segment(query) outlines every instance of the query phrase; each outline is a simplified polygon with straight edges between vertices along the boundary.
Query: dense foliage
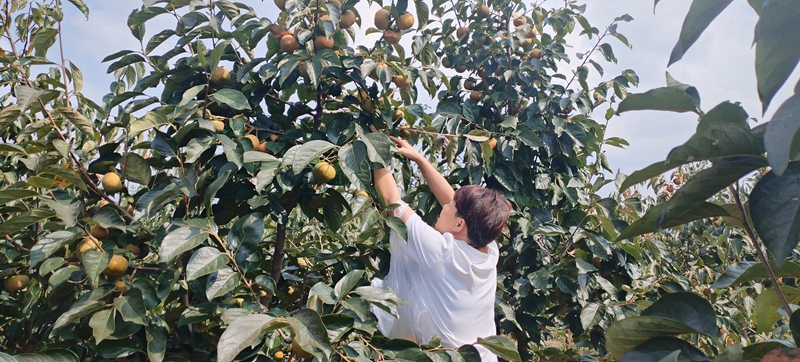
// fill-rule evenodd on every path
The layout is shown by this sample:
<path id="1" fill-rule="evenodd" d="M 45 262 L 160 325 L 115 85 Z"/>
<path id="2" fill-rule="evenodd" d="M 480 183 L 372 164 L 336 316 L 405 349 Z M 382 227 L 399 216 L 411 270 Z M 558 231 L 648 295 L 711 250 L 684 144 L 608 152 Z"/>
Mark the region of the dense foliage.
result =
<path id="1" fill-rule="evenodd" d="M 370 305 L 392 312 L 401 302 L 389 289 L 370 287 L 368 281 L 389 271 L 388 232 L 406 233 L 401 220 L 385 216 L 384 203 L 372 188 L 372 168 L 391 167 L 406 199 L 429 222 L 441 209 L 413 166 L 394 154 L 387 133 L 412 140 L 454 185 L 479 184 L 502 190 L 516 208 L 501 240 L 495 337 L 477 341 L 506 360 L 642 358 L 712 355 L 758 358 L 780 342 L 758 344 L 779 320 L 775 336 L 786 339 L 789 324 L 776 313 L 757 313 L 758 333 L 750 333 L 752 311 L 779 305 L 763 283 L 727 290 L 763 276 L 739 209 L 748 200 L 757 232 L 782 231 L 761 215 L 771 215 L 768 187 L 790 187 L 795 164 L 763 149 L 787 144 L 769 141 L 770 125 L 750 129 L 743 109 L 727 102 L 703 113 L 695 88 L 670 79 L 669 87 L 629 96 L 628 88 L 639 83 L 633 70 L 609 77 L 600 62 L 617 62 L 610 40 L 629 45 L 617 26 L 632 19 L 624 14 L 601 31 L 581 15 L 585 7 L 569 1 L 561 7 L 530 5 L 516 0 L 367 3 L 333 0 L 275 1 L 282 11 L 277 19 L 260 18 L 247 4 L 226 1 L 150 0 L 130 14 L 127 25 L 142 47 L 113 53 L 104 60 L 115 79 L 102 101 L 84 97 L 82 72 L 60 54 L 63 14 L 60 1 L 4 1 L 0 29 L 11 47 L 0 54 L 4 91 L 0 99 L 0 165 L 2 169 L 0 271 L 6 288 L 0 295 L 0 348 L 10 354 L 36 354 L 56 360 L 319 360 L 477 361 L 475 347 L 444 348 L 435 340 L 420 344 L 381 337 Z M 605 135 L 607 122 L 617 113 L 638 109 L 669 109 L 699 113 L 698 137 L 670 154 L 670 159 L 626 178 L 608 179 L 609 165 L 602 147 L 627 145 L 624 140 Z M 782 261 L 796 248 L 796 227 L 773 238 L 764 236 L 779 276 L 794 277 L 796 264 Z M 655 201 L 630 191 L 604 198 L 596 192 L 614 181 L 622 190 L 680 166 L 670 178 L 649 181 L 660 194 Z M 783 174 L 769 172 L 751 191 L 717 192 L 769 163 Z M 587 36 L 595 46 L 571 56 L 566 40 Z M 175 18 L 174 28 L 145 30 L 154 17 Z M 353 44 L 361 33 L 382 34 L 373 44 Z M 699 34 L 681 34 L 684 52 Z M 762 92 L 767 103 L 777 88 L 769 83 Z M 88 17 L 90 11 L 81 0 L 69 0 Z M 769 27 L 761 23 L 764 42 L 770 39 Z M 606 80 L 590 86 L 589 73 Z M 692 344 L 675 335 L 693 335 Z"/>
<path id="2" fill-rule="evenodd" d="M 374 29 L 357 12 L 356 1 L 275 2 L 283 11 L 278 19 L 259 18 L 246 4 L 222 2 L 150 1 L 130 15 L 128 25 L 142 49 L 120 51 L 105 58 L 116 80 L 102 102 L 83 97 L 81 72 L 66 60 L 51 63 L 46 57 L 61 35 L 59 2 L 12 3 L 3 16 L 14 47 L 3 56 L 4 79 L 13 91 L 5 95 L 2 113 L 4 188 L 4 276 L 23 275 L 31 279 L 22 291 L 3 294 L 2 344 L 11 354 L 65 348 L 52 353 L 113 358 L 132 356 L 157 360 L 179 355 L 192 360 L 258 358 L 376 359 L 448 359 L 447 350 L 433 341 L 423 346 L 378 337 L 369 304 L 392 311 L 399 302 L 390 290 L 364 285 L 368 279 L 388 272 L 387 231 L 405 232 L 402 223 L 381 213 L 383 203 L 371 188 L 371 168 L 392 166 L 407 199 L 428 221 L 436 217 L 439 206 L 414 170 L 390 153 L 392 145 L 385 134 L 364 132 L 370 126 L 414 140 L 454 185 L 482 184 L 503 190 L 516 206 L 511 229 L 502 239 L 501 284 L 498 302 L 498 334 L 513 335 L 519 345 L 502 336 L 478 341 L 507 360 L 527 359 L 554 326 L 568 326 L 576 340 L 591 341 L 602 352 L 602 336 L 589 331 L 611 321 L 604 315 L 591 323 L 580 323 L 581 307 L 600 303 L 611 290 L 604 277 L 576 278 L 575 253 L 581 258 L 611 260 L 616 249 L 604 240 L 599 212 L 589 217 L 608 166 L 600 146 L 624 141 L 604 138 L 605 125 L 589 117 L 594 109 L 624 95 L 638 80 L 632 70 L 592 88 L 586 82 L 591 65 L 602 74 L 597 58 L 616 61 L 607 37 L 627 42 L 612 23 L 602 34 L 581 15 L 583 8 L 572 3 L 563 8 L 529 7 L 518 1 L 412 3 L 398 1 L 377 14 Z M 557 71 L 568 64 L 565 37 L 578 29 L 598 43 L 566 75 Z M 148 33 L 144 25 L 155 16 L 175 17 L 177 27 Z M 384 32 L 375 44 L 351 44 L 358 29 Z M 464 345 L 451 356 L 474 361 L 475 348 Z M 427 110 L 419 104 L 424 93 L 434 99 L 435 109 Z M 84 3 L 71 1 L 88 15 Z"/>
<path id="3" fill-rule="evenodd" d="M 668 287 L 679 292 L 664 295 L 638 314 L 613 323 L 607 331 L 607 347 L 613 356 L 621 360 L 708 360 L 710 355 L 720 361 L 768 361 L 791 360 L 798 350 L 782 351 L 786 347 L 795 347 L 800 339 L 800 314 L 795 311 L 799 299 L 795 279 L 800 276 L 797 261 L 797 245 L 800 238 L 800 212 L 797 187 L 800 174 L 800 153 L 795 139 L 800 128 L 800 98 L 795 94 L 783 102 L 768 122 L 751 128 L 749 114 L 737 103 L 723 102 L 703 112 L 699 88 L 675 80 L 667 72 L 667 86 L 631 95 L 619 104 L 617 111 L 654 110 L 695 113 L 698 117 L 696 132 L 683 144 L 673 149 L 666 158 L 630 175 L 620 186 L 620 191 L 678 168 L 657 186 L 662 197 L 639 218 L 624 230 L 620 239 L 645 235 L 646 243 L 654 242 L 651 232 L 658 232 L 659 239 L 678 243 L 667 250 L 685 247 L 684 257 L 669 256 L 671 269 L 663 270 L 678 283 Z M 765 113 L 798 62 L 800 3 L 793 1 L 771 1 L 749 0 L 749 4 L 760 17 L 755 30 L 755 65 L 758 93 Z M 685 19 L 681 33 L 670 57 L 669 64 L 679 61 L 711 22 L 732 1 L 694 1 Z"/>

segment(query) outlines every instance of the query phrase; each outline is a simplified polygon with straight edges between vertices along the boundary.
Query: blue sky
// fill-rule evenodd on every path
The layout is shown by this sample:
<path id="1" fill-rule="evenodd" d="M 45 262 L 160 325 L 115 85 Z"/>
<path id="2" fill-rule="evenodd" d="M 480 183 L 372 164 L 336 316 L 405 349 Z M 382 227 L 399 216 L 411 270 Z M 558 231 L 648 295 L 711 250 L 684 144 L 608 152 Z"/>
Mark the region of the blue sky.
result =
<path id="1" fill-rule="evenodd" d="M 634 18 L 633 22 L 620 24 L 618 30 L 628 37 L 633 49 L 629 49 L 614 39 L 609 40 L 619 61 L 617 65 L 603 63 L 607 78 L 619 74 L 626 69 L 634 69 L 640 77 L 641 85 L 630 92 L 637 93 L 665 85 L 665 71 L 669 71 L 677 80 L 697 86 L 701 94 L 703 109 L 707 110 L 725 100 L 740 101 L 751 116 L 763 121 L 789 96 L 798 76 L 797 71 L 777 96 L 766 118 L 761 117 L 753 68 L 754 49 L 750 46 L 757 17 L 746 1 L 736 0 L 722 13 L 684 57 L 681 61 L 667 69 L 667 61 L 672 48 L 676 41 L 685 15 L 691 4 L 690 0 L 661 1 L 654 14 L 652 0 L 590 0 L 588 4 L 586 16 L 593 25 L 601 29 L 617 16 L 627 13 Z M 85 79 L 84 93 L 91 98 L 99 99 L 108 91 L 107 86 L 114 78 L 104 73 L 108 65 L 99 62 L 107 55 L 122 49 L 139 49 L 139 44 L 131 35 L 126 25 L 126 20 L 132 9 L 141 6 L 142 0 L 86 0 L 91 12 L 88 21 L 69 4 L 65 5 L 66 20 L 64 24 L 66 57 L 82 69 Z M 626 174 L 665 158 L 670 149 L 684 142 L 693 132 L 697 121 L 695 115 L 658 112 L 629 112 L 611 119 L 607 136 L 624 137 L 631 145 L 623 150 L 611 147 L 606 148 L 612 168 L 621 170 Z M 260 16 L 274 20 L 279 13 L 271 0 L 258 1 L 246 1 Z M 174 19 L 168 16 L 160 16 L 148 27 L 150 36 L 164 27 L 174 27 Z M 575 42 L 569 53 L 586 52 L 595 42 L 584 39 Z M 370 10 L 364 4 L 360 14 L 366 18 L 365 24 L 371 24 L 371 16 L 365 16 Z M 545 5 L 557 6 L 558 0 L 547 0 Z M 602 114 L 596 114 L 596 119 L 602 119 Z M 366 42 L 374 38 L 365 37 Z"/>

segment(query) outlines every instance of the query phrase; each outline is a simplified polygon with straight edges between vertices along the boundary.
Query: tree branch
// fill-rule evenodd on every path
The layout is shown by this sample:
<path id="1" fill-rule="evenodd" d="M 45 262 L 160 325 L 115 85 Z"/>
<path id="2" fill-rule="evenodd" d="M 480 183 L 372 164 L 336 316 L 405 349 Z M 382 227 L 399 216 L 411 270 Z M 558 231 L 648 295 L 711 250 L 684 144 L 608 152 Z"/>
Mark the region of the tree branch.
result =
<path id="1" fill-rule="evenodd" d="M 791 316 L 792 311 L 776 277 L 768 262 L 767 258 L 764 254 L 758 241 L 757 238 L 750 225 L 750 221 L 739 196 L 738 191 L 733 185 L 729 185 L 728 189 L 735 199 L 737 206 L 742 217 L 743 224 L 746 232 L 752 243 L 757 253 L 758 257 L 765 269 L 772 283 L 784 309 L 786 310 L 787 315 Z"/>

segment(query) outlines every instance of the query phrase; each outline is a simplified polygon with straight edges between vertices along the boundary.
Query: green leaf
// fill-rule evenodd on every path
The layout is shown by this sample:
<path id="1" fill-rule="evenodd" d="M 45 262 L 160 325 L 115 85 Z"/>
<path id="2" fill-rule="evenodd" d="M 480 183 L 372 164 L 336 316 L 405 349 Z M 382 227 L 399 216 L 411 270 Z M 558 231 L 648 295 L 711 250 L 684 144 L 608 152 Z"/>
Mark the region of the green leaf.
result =
<path id="1" fill-rule="evenodd" d="M 245 96 L 239 91 L 234 89 L 228 88 L 218 90 L 218 91 L 211 95 L 210 99 L 213 101 L 230 106 L 232 108 L 238 110 L 251 110 L 250 106 Z"/>
<path id="2" fill-rule="evenodd" d="M 113 228 L 120 230 L 125 231 L 126 229 L 125 223 L 119 215 L 117 210 L 113 207 L 109 206 L 105 206 L 98 211 L 91 219 L 99 225 L 103 227 L 108 229 Z"/>
<path id="3" fill-rule="evenodd" d="M 80 361 L 77 355 L 72 351 L 65 349 L 51 349 L 40 351 L 34 354 L 29 354 L 27 353 L 9 357 L 8 361 L 19 362 L 78 362 Z M 8 356 L 0 352 L 0 361 L 6 362 L 5 357 L 3 356 Z"/>
<path id="4" fill-rule="evenodd" d="M 636 94 L 630 94 L 623 100 L 620 103 L 617 110 L 618 113 L 637 110 L 659 110 L 679 112 L 693 112 L 697 113 L 697 102 L 687 92 L 677 88 L 668 87 L 653 89 L 644 93 Z"/>
<path id="5" fill-rule="evenodd" d="M 709 125 L 720 124 L 743 127 L 743 128 L 750 129 L 748 122 L 748 118 L 749 116 L 742 106 L 736 102 L 736 104 L 726 101 L 719 104 L 702 116 L 695 130 L 699 131 Z"/>
<path id="6" fill-rule="evenodd" d="M 75 235 L 74 232 L 67 230 L 61 230 L 46 235 L 39 239 L 35 245 L 31 248 L 30 255 L 30 267 L 38 267 L 39 264 L 56 252 L 69 243 Z"/>
<path id="7" fill-rule="evenodd" d="M 207 277 L 206 286 L 206 297 L 210 300 L 214 298 L 219 297 L 235 289 L 240 284 L 240 275 L 227 266 L 217 271 Z"/>
<path id="8" fill-rule="evenodd" d="M 774 96 L 785 82 L 796 66 L 800 56 L 800 21 L 797 21 L 800 10 L 800 2 L 792 0 L 772 0 L 765 3 L 755 29 L 756 59 L 755 64 L 759 97 L 762 103 L 762 112 L 765 112 Z"/>
<path id="9" fill-rule="evenodd" d="M 399 298 L 390 288 L 382 287 L 363 286 L 355 289 L 355 293 L 361 296 L 362 299 L 374 305 L 395 316 L 397 316 L 397 309 L 396 307 L 405 303 L 405 301 Z"/>
<path id="10" fill-rule="evenodd" d="M 602 303 L 590 302 L 585 305 L 581 310 L 580 317 L 582 326 L 584 330 L 588 330 L 595 325 L 601 321 L 603 317 L 606 313 L 605 307 Z M 596 270 L 591 264 L 585 263 L 592 269 Z M 582 261 L 582 259 L 576 259 L 576 261 Z"/>
<path id="11" fill-rule="evenodd" d="M 347 333 L 352 329 L 355 323 L 355 318 L 348 314 L 327 314 L 322 316 L 322 320 L 326 327 L 329 340 L 332 342 L 337 342 Z"/>
<path id="12" fill-rule="evenodd" d="M 87 21 L 89 18 L 89 9 L 82 0 L 67 0 L 71 3 L 77 8 L 81 11 L 81 13 L 85 16 Z"/>
<path id="13" fill-rule="evenodd" d="M 129 16 L 127 22 L 128 27 L 130 28 L 131 32 L 137 40 L 142 41 L 144 34 L 144 24 L 149 20 L 168 11 L 166 8 L 150 6 L 139 10 L 133 10 Z"/>
<path id="14" fill-rule="evenodd" d="M 767 124 L 767 129 L 764 137 L 764 141 L 768 159 L 773 172 L 780 177 L 786 169 L 792 156 L 791 152 L 794 139 L 800 129 L 800 94 L 796 93 L 781 105 Z"/>
<path id="15" fill-rule="evenodd" d="M 105 309 L 94 313 L 89 321 L 89 325 L 93 331 L 93 336 L 95 340 L 95 343 L 99 343 L 111 336 L 115 329 L 115 313 L 114 309 Z"/>
<path id="16" fill-rule="evenodd" d="M 699 107 L 701 103 L 701 98 L 697 89 L 693 86 L 681 82 L 676 80 L 669 72 L 665 72 L 666 76 L 667 85 L 670 87 L 677 88 L 683 90 L 693 98 L 698 106 Z"/>
<path id="17" fill-rule="evenodd" d="M 145 54 L 149 54 L 165 41 L 172 36 L 176 34 L 175 30 L 169 29 L 165 29 L 151 37 L 147 44 L 145 51 Z"/>
<path id="18" fill-rule="evenodd" d="M 35 51 L 34 53 L 36 57 L 46 58 L 48 50 L 55 44 L 56 38 L 58 34 L 58 30 L 54 28 L 48 28 L 42 27 L 38 28 L 33 37 L 32 44 Z"/>
<path id="19" fill-rule="evenodd" d="M 291 164 L 294 174 L 300 174 L 305 167 L 313 160 L 317 159 L 324 153 L 336 147 L 335 145 L 329 142 L 320 140 L 313 140 L 304 144 L 292 147 L 297 148 L 291 161 Z M 284 164 L 288 166 L 288 161 L 284 159 Z"/>
<path id="20" fill-rule="evenodd" d="M 243 147 L 232 140 L 228 137 L 218 133 L 217 137 L 223 147 L 223 151 L 228 161 L 236 165 L 236 170 L 240 169 L 243 165 Z M 246 142 L 250 142 L 248 139 Z"/>
<path id="21" fill-rule="evenodd" d="M 212 51 L 208 66 L 209 66 L 212 71 L 216 69 L 219 65 L 220 59 L 225 51 L 230 45 L 230 40 L 225 40 L 216 44 L 216 45 Z"/>
<path id="22" fill-rule="evenodd" d="M 689 292 L 676 292 L 664 295 L 640 314 L 643 316 L 651 316 L 671 319 L 682 323 L 692 328 L 699 333 L 715 337 L 717 336 L 716 316 L 713 307 L 707 300 L 696 294 Z"/>
<path id="23" fill-rule="evenodd" d="M 26 150 L 20 146 L 18 145 L 7 143 L 0 143 L 0 152 L 17 153 L 23 154 L 27 155 L 28 154 Z M 16 105 L 15 105 L 11 107 L 16 107 Z"/>
<path id="24" fill-rule="evenodd" d="M 407 228 L 404 222 L 400 218 L 394 217 L 387 217 L 385 220 L 387 226 L 399 236 L 403 241 L 407 241 Z"/>
<path id="25" fill-rule="evenodd" d="M 432 361 L 426 352 L 416 346 L 400 350 L 393 358 L 392 356 L 392 361 L 403 362 L 432 362 Z M 460 356 L 458 357 L 451 357 L 457 361 Z M 480 359 L 476 360 L 479 362 Z M 475 347 L 469 346 L 473 348 Z"/>
<path id="26" fill-rule="evenodd" d="M 459 347 L 456 351 L 451 352 L 451 356 L 452 362 L 479 362 L 482 360 L 480 354 L 476 348 L 472 345 L 466 345 Z"/>
<path id="27" fill-rule="evenodd" d="M 178 153 L 178 145 L 176 141 L 170 136 L 165 133 L 159 131 L 155 131 L 154 134 L 155 136 L 152 141 L 150 147 L 162 156 L 169 157 L 177 157 Z"/>
<path id="28" fill-rule="evenodd" d="M 56 257 L 50 258 L 41 263 L 41 267 L 39 269 L 39 275 L 46 276 L 62 267 L 65 263 L 65 259 L 61 257 L 57 256 Z"/>
<path id="29" fill-rule="evenodd" d="M 53 325 L 53 329 L 49 337 L 53 338 L 58 330 L 67 325 L 105 306 L 105 303 L 101 301 L 90 301 L 77 302 L 72 305 L 68 311 L 60 315 L 59 317 Z"/>
<path id="30" fill-rule="evenodd" d="M 150 167 L 145 159 L 137 153 L 129 152 L 123 156 L 121 160 L 122 170 L 122 177 L 127 180 L 138 183 L 145 186 L 149 186 L 150 179 L 152 172 Z"/>
<path id="31" fill-rule="evenodd" d="M 702 33 L 710 24 L 733 0 L 694 0 L 685 18 L 677 44 L 673 48 L 668 65 L 669 66 L 681 59 L 685 53 L 692 46 Z"/>
<path id="32" fill-rule="evenodd" d="M 166 353 L 167 341 L 167 333 L 165 328 L 151 323 L 145 327 L 147 344 L 147 355 L 150 360 L 154 362 L 162 362 Z"/>
<path id="33" fill-rule="evenodd" d="M 57 216 L 53 211 L 47 209 L 37 208 L 18 214 L 11 218 L 0 224 L 0 235 L 4 236 L 7 235 L 11 235 L 27 227 L 45 219 Z"/>
<path id="34" fill-rule="evenodd" d="M 22 113 L 19 106 L 17 104 L 13 104 L 1 110 L 0 111 L 0 127 L 5 128 L 10 124 L 19 118 Z M 26 153 L 23 148 L 20 153 Z M 20 147 L 16 145 L 12 146 Z"/>
<path id="35" fill-rule="evenodd" d="M 217 143 L 215 139 L 211 137 L 199 137 L 190 139 L 188 143 L 185 148 L 186 150 L 186 156 L 185 163 L 195 163 L 202 155 L 212 144 Z"/>
<path id="36" fill-rule="evenodd" d="M 621 358 L 629 351 L 648 340 L 655 337 L 672 336 L 687 334 L 699 333 L 699 332 L 684 324 L 674 320 L 660 317 L 648 316 L 636 316 L 617 321 L 611 324 L 607 330 L 606 335 L 606 349 L 617 359 Z"/>
<path id="37" fill-rule="evenodd" d="M 650 339 L 627 352 L 623 357 L 618 360 L 620 362 L 656 361 L 708 361 L 708 357 L 700 350 L 687 341 L 673 337 L 658 337 Z M 677 356 L 674 352 L 678 352 Z"/>
<path id="38" fill-rule="evenodd" d="M 773 172 L 768 173 L 761 178 L 751 192 L 749 203 L 750 213 L 754 227 L 769 251 L 774 255 L 776 264 L 779 268 L 797 245 L 800 238 L 800 193 L 800 163 L 790 164 L 783 175 L 779 177 Z"/>
<path id="39" fill-rule="evenodd" d="M 760 16 L 760 14 L 763 8 L 764 2 L 764 0 L 747 0 L 748 4 L 752 7 L 756 14 Z"/>
<path id="40" fill-rule="evenodd" d="M 685 144 L 671 150 L 667 158 L 667 164 L 681 164 L 724 157 L 745 156 L 761 157 L 764 152 L 763 146 L 749 128 L 721 122 L 702 126 Z"/>
<path id="41" fill-rule="evenodd" d="M 105 57 L 101 62 L 107 62 L 112 60 L 117 59 L 125 55 L 127 55 L 132 53 L 135 51 L 129 50 L 123 50 L 116 52 Z"/>
<path id="42" fill-rule="evenodd" d="M 335 297 L 337 298 L 336 302 L 341 300 L 354 288 L 360 284 L 361 280 L 365 273 L 365 271 L 356 269 L 349 272 L 336 283 L 334 290 Z"/>
<path id="43" fill-rule="evenodd" d="M 789 342 L 790 341 L 779 339 L 773 339 L 749 345 L 743 348 L 743 355 L 741 361 L 744 362 L 759 362 L 766 354 L 775 349 L 789 347 L 791 348 L 796 347 Z"/>
<path id="44" fill-rule="evenodd" d="M 337 301 L 335 297 L 333 288 L 322 282 L 318 282 L 313 286 L 309 292 L 309 296 L 318 296 L 323 303 L 332 305 L 337 303 Z"/>
<path id="45" fill-rule="evenodd" d="M 133 120 L 130 124 L 130 130 L 131 136 L 135 136 L 142 132 L 154 128 L 158 128 L 170 124 L 170 123 L 166 116 L 159 112 L 151 111 L 146 113 L 144 117 L 137 119 Z"/>
<path id="46" fill-rule="evenodd" d="M 83 75 L 79 68 L 75 64 L 70 61 L 70 69 L 71 77 L 73 84 L 75 93 L 80 93 L 82 89 L 83 85 Z"/>
<path id="47" fill-rule="evenodd" d="M 693 175 L 689 181 L 677 190 L 673 196 L 667 203 L 663 217 L 665 221 L 678 218 L 688 210 L 692 210 L 695 207 L 746 175 L 759 168 L 767 165 L 766 160 L 750 157 L 726 159 L 719 162 L 715 162 L 712 167 L 703 170 Z"/>
<path id="48" fill-rule="evenodd" d="M 630 174 L 621 184 L 619 190 L 623 191 L 634 185 L 647 181 L 683 164 L 705 159 L 740 156 L 745 153 L 738 146 L 740 141 L 748 150 L 749 156 L 760 155 L 763 151 L 760 147 L 757 137 L 751 132 L 750 136 L 743 134 L 742 127 L 722 124 L 721 119 L 730 119 L 729 117 L 734 115 L 730 109 L 721 108 L 719 113 L 714 112 L 719 106 L 704 116 L 703 126 L 698 125 L 698 132 L 688 141 L 682 145 L 673 149 L 668 160 L 658 162 Z M 736 128 L 727 132 L 722 131 L 722 135 L 730 141 L 725 143 L 723 148 L 715 147 L 720 145 L 718 128 Z M 697 159 L 693 158 L 702 153 L 707 157 Z M 723 118 L 716 117 L 721 115 Z"/>
<path id="49" fill-rule="evenodd" d="M 276 157 L 264 152 L 256 151 L 245 151 L 243 155 L 243 162 L 245 163 L 264 162 L 269 164 L 273 163 L 280 162 Z"/>
<path id="50" fill-rule="evenodd" d="M 362 135 L 362 140 L 367 147 L 368 155 L 369 159 L 373 162 L 375 162 L 387 167 L 391 164 L 391 147 L 393 146 L 393 142 L 385 134 L 378 132 L 374 132 Z"/>
<path id="51" fill-rule="evenodd" d="M 479 337 L 476 344 L 484 346 L 497 356 L 508 361 L 517 361 L 521 362 L 522 360 L 517 348 L 511 340 L 507 337 L 498 335 L 499 336 L 491 336 L 484 339 Z"/>
<path id="52" fill-rule="evenodd" d="M 502 314 L 505 319 L 511 322 L 521 330 L 524 329 L 523 328 L 516 319 L 516 314 L 514 310 L 511 306 L 502 299 L 496 296 L 495 306 L 495 310 L 499 310 Z"/>
<path id="53" fill-rule="evenodd" d="M 77 172 L 67 168 L 60 165 L 48 165 L 41 170 L 40 174 L 43 175 L 47 174 L 56 176 L 61 178 L 67 181 L 73 185 L 84 191 L 88 190 L 86 185 Z"/>
<path id="54" fill-rule="evenodd" d="M 87 275 L 87 276 L 94 286 L 97 286 L 99 282 L 99 277 L 110 262 L 112 255 L 110 252 L 103 252 L 93 249 L 89 249 L 81 254 L 81 263 L 83 268 Z"/>
<path id="55" fill-rule="evenodd" d="M 743 349 L 741 344 L 737 343 L 736 344 L 730 345 L 721 353 L 716 356 L 712 361 L 715 362 L 743 362 Z"/>
<path id="56" fill-rule="evenodd" d="M 59 107 L 54 110 L 55 114 L 59 114 L 68 120 L 78 128 L 82 132 L 93 139 L 95 130 L 94 126 L 91 121 L 82 114 L 76 110 L 68 107 Z"/>
<path id="57" fill-rule="evenodd" d="M 718 289 L 726 288 L 748 282 L 758 280 L 768 279 L 769 277 L 763 265 L 760 261 L 741 261 L 733 264 L 727 267 L 725 271 L 710 287 Z M 786 262 L 780 267 L 776 265 L 774 260 L 770 260 L 769 264 L 776 277 L 781 277 L 800 278 L 800 264 L 795 263 L 790 261 Z"/>
<path id="58" fill-rule="evenodd" d="M 277 318 L 264 314 L 253 314 L 235 319 L 222 334 L 217 345 L 217 361 L 222 362 L 232 362 L 241 351 L 250 346 L 265 332 L 279 328 L 289 327 L 289 325 L 284 318 Z"/>
<path id="59" fill-rule="evenodd" d="M 791 315 L 789 324 L 790 328 L 795 344 L 796 345 L 800 345 L 800 310 L 795 310 Z"/>
<path id="60" fill-rule="evenodd" d="M 191 250 L 200 245 L 207 240 L 209 235 L 208 231 L 195 227 L 180 227 L 167 234 L 163 239 L 159 250 L 160 262 L 166 263 L 170 263 L 178 256 L 187 251 Z"/>
<path id="61" fill-rule="evenodd" d="M 54 288 L 69 280 L 73 273 L 80 272 L 80 268 L 76 266 L 72 265 L 69 265 L 57 270 L 47 279 L 49 286 Z"/>
<path id="62" fill-rule="evenodd" d="M 723 207 L 709 202 L 705 202 L 674 219 L 666 220 L 662 220 L 662 212 L 669 203 L 664 203 L 653 206 L 648 210 L 644 216 L 627 227 L 619 236 L 616 240 L 619 241 L 643 234 L 670 228 L 684 224 L 692 221 L 711 217 L 722 216 L 731 216 Z"/>
<path id="63" fill-rule="evenodd" d="M 77 218 L 83 208 L 80 200 L 45 200 L 45 203 L 56 212 L 57 218 L 61 219 L 66 227 L 73 227 L 77 222 Z M 67 205 L 63 202 L 73 201 Z"/>
<path id="64" fill-rule="evenodd" d="M 292 317 L 286 318 L 291 326 L 293 333 L 293 337 L 301 348 L 321 360 L 323 360 L 323 356 L 329 359 L 332 349 L 328 335 L 327 330 L 320 316 L 316 311 L 309 309 L 302 309 Z"/>
<path id="65" fill-rule="evenodd" d="M 10 202 L 22 199 L 41 196 L 39 193 L 33 190 L 8 188 L 1 190 L 0 195 L 0 205 L 4 205 Z"/>
<path id="66" fill-rule="evenodd" d="M 421 31 L 427 26 L 429 18 L 429 8 L 426 2 L 421 0 L 415 0 L 415 7 L 417 15 L 418 23 L 418 30 Z"/>
<path id="67" fill-rule="evenodd" d="M 203 196 L 204 201 L 204 205 L 207 210 L 212 210 L 212 204 L 215 198 L 218 191 L 227 184 L 230 179 L 232 175 L 239 168 L 232 162 L 230 162 L 224 166 L 220 170 L 216 178 L 208 187 L 206 191 Z"/>
<path id="68" fill-rule="evenodd" d="M 189 281 L 193 280 L 205 275 L 218 271 L 228 263 L 230 259 L 227 255 L 222 253 L 214 247 L 203 247 L 194 252 L 194 253 L 189 260 L 186 267 L 186 280 Z"/>
<path id="69" fill-rule="evenodd" d="M 338 155 L 340 160 L 339 165 L 345 175 L 356 188 L 363 190 L 368 189 L 372 179 L 372 172 L 370 162 L 367 156 L 367 149 L 364 142 L 357 141 L 350 145 L 344 146 L 339 149 Z"/>
<path id="70" fill-rule="evenodd" d="M 139 289 L 131 289 L 128 293 L 123 296 L 118 297 L 114 299 L 114 307 L 121 315 L 124 321 L 141 325 L 146 325 L 144 317 L 145 317 L 146 311 L 143 295 Z"/>
<path id="71" fill-rule="evenodd" d="M 20 112 L 25 112 L 34 102 L 38 103 L 40 98 L 46 92 L 34 88 L 22 85 L 18 85 L 15 89 L 15 93 L 17 100 L 17 104 L 19 108 Z"/>
<path id="72" fill-rule="evenodd" d="M 777 310 L 783 307 L 774 287 L 762 291 L 756 298 L 755 312 L 757 328 L 756 333 L 761 333 L 772 330 L 773 325 L 782 317 Z M 800 300 L 800 289 L 786 286 L 780 288 L 789 304 L 797 304 Z"/>
<path id="73" fill-rule="evenodd" d="M 228 235 L 228 244 L 231 249 L 237 249 L 243 246 L 256 246 L 262 239 L 264 232 L 264 217 L 259 213 L 253 213 L 240 217 L 232 227 L 231 231 Z"/>

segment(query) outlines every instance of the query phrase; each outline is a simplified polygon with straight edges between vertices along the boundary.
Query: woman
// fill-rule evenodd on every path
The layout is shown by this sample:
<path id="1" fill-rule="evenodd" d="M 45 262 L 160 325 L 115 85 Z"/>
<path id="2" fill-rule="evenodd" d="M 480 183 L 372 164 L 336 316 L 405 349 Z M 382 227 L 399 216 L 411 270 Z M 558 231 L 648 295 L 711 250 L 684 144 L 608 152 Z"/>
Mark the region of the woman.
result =
<path id="1" fill-rule="evenodd" d="M 498 191 L 474 185 L 462 187 L 455 191 L 429 161 L 406 141 L 392 137 L 401 154 L 416 164 L 442 208 L 435 227 L 430 227 L 402 200 L 393 175 L 386 169 L 374 170 L 375 186 L 389 205 L 400 204 L 389 214 L 404 220 L 409 236 L 405 242 L 393 231 L 390 238 L 391 260 L 389 273 L 384 280 L 374 279 L 372 285 L 390 287 L 406 304 L 399 307 L 397 318 L 380 309 L 372 308 L 379 321 L 379 330 L 388 338 L 403 338 L 419 343 L 427 343 L 435 336 L 441 336 L 442 347 L 455 348 L 476 342 L 478 338 L 495 335 L 494 311 L 496 287 L 496 268 L 499 252 L 494 239 L 499 236 L 507 221 L 511 208 L 510 202 Z M 477 346 L 483 361 L 497 361 L 496 356 L 481 346 Z"/>

